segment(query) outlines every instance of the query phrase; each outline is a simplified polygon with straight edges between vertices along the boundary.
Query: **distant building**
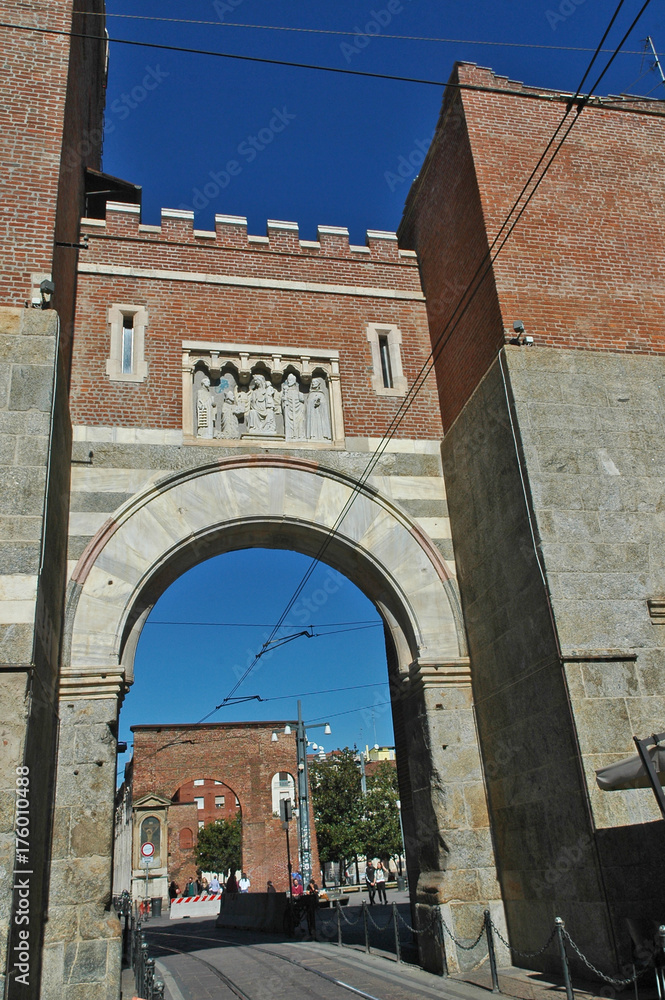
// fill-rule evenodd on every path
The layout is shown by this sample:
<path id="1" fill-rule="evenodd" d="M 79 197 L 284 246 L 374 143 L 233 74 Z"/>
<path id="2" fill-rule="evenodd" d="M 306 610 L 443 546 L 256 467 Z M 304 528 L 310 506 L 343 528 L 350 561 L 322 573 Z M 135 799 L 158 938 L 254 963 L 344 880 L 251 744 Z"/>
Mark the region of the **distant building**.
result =
<path id="1" fill-rule="evenodd" d="M 202 725 L 134 726 L 134 757 L 125 770 L 125 781 L 116 796 L 114 895 L 128 888 L 137 899 L 146 896 L 168 898 L 168 885 L 172 879 L 183 889 L 188 880 L 196 875 L 195 850 L 199 831 L 216 820 L 242 817 L 242 856 L 237 858 L 237 867 L 247 871 L 256 890 L 263 890 L 269 878 L 279 892 L 288 890 L 286 836 L 280 821 L 280 799 L 289 798 L 297 809 L 295 778 L 296 762 L 295 736 L 282 733 L 286 722 L 251 722 Z M 290 848 L 294 870 L 299 870 L 297 822 L 289 824 Z M 141 846 L 148 841 L 155 846 L 146 884 L 146 868 L 141 856 Z M 319 870 L 314 821 L 311 814 L 313 871 Z M 271 738 L 274 730 L 280 733 L 277 742 Z"/>

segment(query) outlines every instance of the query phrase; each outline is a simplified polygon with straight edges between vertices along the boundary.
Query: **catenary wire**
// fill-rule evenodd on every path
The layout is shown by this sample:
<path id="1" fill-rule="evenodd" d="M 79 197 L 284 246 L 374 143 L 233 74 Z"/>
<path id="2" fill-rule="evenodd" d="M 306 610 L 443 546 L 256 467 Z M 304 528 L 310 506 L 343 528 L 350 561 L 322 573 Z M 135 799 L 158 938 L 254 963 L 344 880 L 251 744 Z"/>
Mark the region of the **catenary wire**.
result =
<path id="1" fill-rule="evenodd" d="M 146 15 L 89 11 L 78 11 L 81 15 L 144 21 L 246 29 L 354 37 L 363 36 L 363 32 L 355 30 L 342 30 L 243 23 L 218 20 L 206 20 L 158 17 Z M 392 40 L 416 41 L 496 47 L 504 47 L 575 52 L 593 52 L 592 47 L 550 45 L 520 42 L 486 41 L 482 40 L 424 36 L 397 35 L 383 32 L 370 37 Z M 642 50 L 624 50 L 622 54 L 640 55 Z M 613 50 L 605 49 L 608 53 Z"/>
<path id="2" fill-rule="evenodd" d="M 454 83 L 436 80 L 357 70 L 348 68 L 324 66 L 316 64 L 229 53 L 211 50 L 126 39 L 114 38 L 104 35 L 93 35 L 83 32 L 77 32 L 0 22 L 0 28 L 6 28 L 22 31 L 84 39 L 90 41 L 97 41 L 169 51 L 296 68 L 368 78 L 442 87 L 448 87 L 452 89 L 517 96 L 524 99 L 551 100 L 552 98 L 541 93 L 501 88 L 494 88 L 481 85 Z"/>
<path id="3" fill-rule="evenodd" d="M 386 449 L 387 445 L 401 423 L 428 376 L 436 359 L 463 317 L 477 294 L 484 279 L 503 249 L 550 168 L 555 158 L 572 129 L 585 105 L 587 98 L 580 101 L 576 115 L 566 130 L 530 191 L 523 204 L 517 211 L 521 200 L 564 125 L 599 54 L 601 48 L 625 1 L 620 0 L 600 43 L 594 54 L 575 94 L 569 101 L 562 120 L 507 216 L 492 244 L 455 309 L 451 318 L 439 335 L 431 352 L 409 392 L 398 409 L 381 441 L 355 485 L 351 494 L 285 609 L 278 625 L 285 619 L 317 566 L 359 492 Z M 600 75 L 590 92 L 594 91 L 611 65 L 621 47 L 652 0 L 646 0 Z M 230 699 L 250 674 L 266 649 L 265 644 L 226 697 Z M 507 223 L 517 210 L 516 216 L 503 236 Z M 464 303 L 451 329 L 449 324 Z M 501 240 L 494 256 L 493 250 Z M 471 292 L 465 304 L 464 298 Z M 479 279 L 473 289 L 475 278 Z"/>
<path id="4" fill-rule="evenodd" d="M 219 627 L 253 627 L 274 628 L 274 622 L 267 623 L 245 622 L 202 622 L 180 621 L 154 621 L 147 620 L 144 625 L 157 625 Z M 372 626 L 377 627 L 383 623 L 370 620 L 355 621 L 330 623 L 314 624 L 310 623 L 308 627 L 317 629 L 324 628 L 335 628 L 343 626 Z M 297 625 L 285 624 L 281 628 L 294 628 L 298 627 Z"/>

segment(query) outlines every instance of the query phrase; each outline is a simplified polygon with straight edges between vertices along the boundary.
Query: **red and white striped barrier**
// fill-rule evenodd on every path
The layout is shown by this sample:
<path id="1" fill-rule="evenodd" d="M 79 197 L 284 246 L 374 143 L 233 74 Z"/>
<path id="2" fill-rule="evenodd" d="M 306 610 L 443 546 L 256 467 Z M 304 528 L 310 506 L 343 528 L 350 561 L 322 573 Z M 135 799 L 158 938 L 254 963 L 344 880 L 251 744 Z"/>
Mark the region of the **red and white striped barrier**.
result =
<path id="1" fill-rule="evenodd" d="M 176 897 L 171 901 L 170 914 L 170 919 L 177 919 L 185 917 L 202 916 L 217 916 L 219 912 L 219 906 L 221 897 L 221 893 L 214 894 L 202 894 L 194 896 Z"/>

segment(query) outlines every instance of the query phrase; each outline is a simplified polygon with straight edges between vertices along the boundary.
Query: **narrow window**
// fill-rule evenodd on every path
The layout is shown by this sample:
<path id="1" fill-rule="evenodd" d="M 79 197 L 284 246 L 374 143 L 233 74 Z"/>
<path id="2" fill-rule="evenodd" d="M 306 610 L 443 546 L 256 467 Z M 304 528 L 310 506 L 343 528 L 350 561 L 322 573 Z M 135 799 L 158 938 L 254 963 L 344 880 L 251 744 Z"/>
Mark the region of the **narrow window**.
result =
<path id="1" fill-rule="evenodd" d="M 205 824 L 204 825 L 204 821 L 200 820 L 198 822 L 198 829 L 203 829 Z"/>
<path id="2" fill-rule="evenodd" d="M 204 785 L 204 779 L 195 779 L 193 783 L 195 786 L 199 786 Z"/>
<path id="3" fill-rule="evenodd" d="M 203 810 L 204 808 L 204 798 L 202 797 L 194 797 L 194 801 L 196 805 L 198 810 Z"/>
<path id="4" fill-rule="evenodd" d="M 388 334 L 379 334 L 378 337 L 381 365 L 383 384 L 384 388 L 393 388 L 393 381 L 388 338 Z"/>
<path id="5" fill-rule="evenodd" d="M 225 804 L 225 798 L 224 794 L 219 796 L 215 796 L 215 807 L 218 808 L 222 808 Z"/>
<path id="6" fill-rule="evenodd" d="M 134 336 L 134 315 L 123 315 L 122 341 L 121 350 L 121 370 L 122 374 L 131 374 L 133 370 Z"/>

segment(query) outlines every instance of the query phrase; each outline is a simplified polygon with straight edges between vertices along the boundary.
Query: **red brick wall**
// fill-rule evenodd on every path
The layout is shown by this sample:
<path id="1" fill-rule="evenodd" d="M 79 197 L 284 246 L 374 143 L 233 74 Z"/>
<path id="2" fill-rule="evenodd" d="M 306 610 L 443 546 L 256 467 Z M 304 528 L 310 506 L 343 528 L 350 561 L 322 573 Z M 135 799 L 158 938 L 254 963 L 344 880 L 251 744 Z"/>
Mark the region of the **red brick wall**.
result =
<path id="1" fill-rule="evenodd" d="M 273 817 L 271 781 L 276 772 L 285 771 L 296 777 L 295 723 L 291 722 L 295 733 L 287 737 L 283 732 L 286 722 L 222 724 L 202 726 L 156 726 L 132 727 L 134 742 L 133 801 L 151 792 L 172 798 L 183 785 L 201 777 L 222 780 L 239 798 L 243 825 L 243 869 L 247 872 L 256 891 L 265 891 L 267 880 L 271 879 L 278 891 L 287 891 L 288 885 L 285 835 L 278 817 Z M 192 807 L 179 804 L 169 808 L 169 879 L 175 878 L 184 889 L 182 879 L 189 877 L 195 867 L 187 853 L 179 850 L 179 830 L 185 827 L 193 828 L 196 837 L 198 825 L 198 811 Z M 290 843 L 294 870 L 298 869 L 298 845 L 295 821 L 290 828 Z M 319 873 L 318 851 L 314 835 L 312 859 L 314 873 Z M 280 733 L 277 743 L 271 740 L 273 729 Z M 313 815 L 310 808 L 311 827 L 314 831 Z"/>
<path id="2" fill-rule="evenodd" d="M 501 345 L 504 327 L 512 335 L 512 321 L 521 320 L 538 345 L 632 353 L 665 353 L 665 158 L 665 118 L 660 101 L 643 105 L 660 113 L 651 115 L 591 106 L 583 111 L 534 198 L 498 260 L 478 299 L 442 352 L 438 378 L 446 427 L 450 425 Z M 457 103 L 464 113 L 445 120 L 452 95 L 448 92 L 434 146 L 411 193 L 400 232 L 402 245 L 418 249 L 426 296 L 434 301 L 460 289 L 501 224 L 564 114 L 565 99 L 531 100 L 504 93 L 462 91 Z M 451 79 L 501 90 L 528 90 L 484 69 L 461 64 Z M 527 91 L 553 98 L 551 91 Z M 442 324 L 432 323 L 434 337 Z"/>
<path id="3" fill-rule="evenodd" d="M 54 238 L 75 242 L 83 203 L 83 164 L 99 167 L 104 77 L 104 44 L 59 35 L 3 28 L 0 49 L 0 79 L 3 85 L 0 106 L 0 240 L 4 250 L 0 264 L 0 305 L 22 306 L 30 294 L 30 272 L 52 272 L 56 283 L 56 302 L 66 331 L 71 320 L 74 299 L 76 251 L 56 251 L 54 264 Z M 28 5 L 17 0 L 0 0 L 0 20 L 11 24 L 65 31 L 103 33 L 104 18 L 72 14 L 74 8 L 96 11 L 103 10 L 103 0 L 36 0 Z M 71 169 L 61 163 L 63 149 L 76 151 Z"/>
<path id="4" fill-rule="evenodd" d="M 403 333 L 402 356 L 406 376 L 411 383 L 430 351 L 424 302 L 276 289 L 264 289 L 98 274 L 80 274 L 72 380 L 72 419 L 75 424 L 180 428 L 182 420 L 181 342 L 185 339 L 302 348 L 339 349 L 346 434 L 381 436 L 397 409 L 400 398 L 379 396 L 371 389 L 372 363 L 365 327 L 372 322 L 395 323 Z M 164 218 L 161 233 L 139 232 L 138 218 L 108 210 L 106 230 L 88 226 L 91 248 L 84 257 L 86 265 L 131 267 L 358 286 L 421 293 L 418 271 L 414 258 L 400 256 L 395 241 L 370 241 L 371 255 L 354 252 L 343 237 L 322 238 L 321 250 L 300 247 L 296 232 L 271 230 L 270 245 L 248 243 L 245 227 L 220 225 L 216 241 L 195 236 L 191 223 Z M 144 384 L 109 382 L 104 370 L 110 347 L 106 310 L 113 302 L 146 305 L 150 316 L 145 349 L 150 373 Z M 438 438 L 441 434 L 435 386 L 429 380 L 396 435 L 400 437 Z"/>

